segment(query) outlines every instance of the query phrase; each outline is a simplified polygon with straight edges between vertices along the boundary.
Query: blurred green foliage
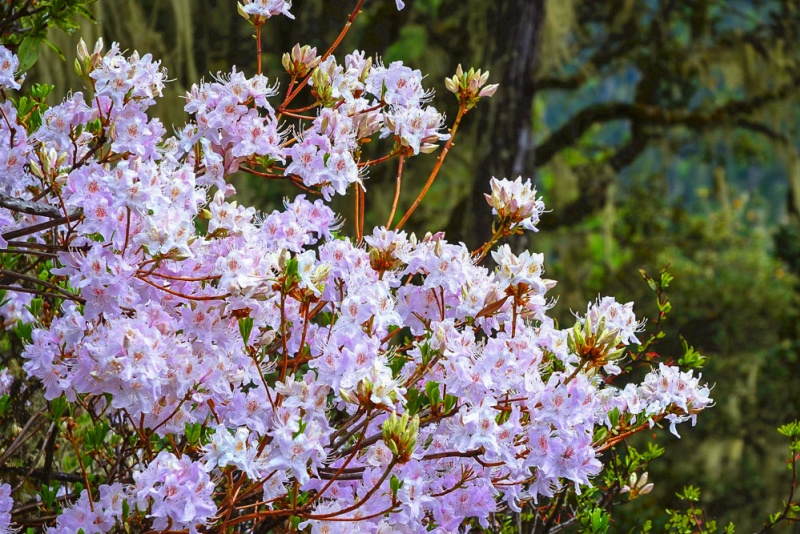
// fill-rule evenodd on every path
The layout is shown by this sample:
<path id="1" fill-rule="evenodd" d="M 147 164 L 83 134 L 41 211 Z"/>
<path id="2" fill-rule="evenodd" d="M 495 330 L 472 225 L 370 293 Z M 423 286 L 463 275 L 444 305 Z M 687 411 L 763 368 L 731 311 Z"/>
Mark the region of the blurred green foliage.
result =
<path id="1" fill-rule="evenodd" d="M 703 209 L 691 210 L 667 196 L 653 195 L 652 178 L 630 186 L 619 196 L 610 248 L 611 262 L 605 259 L 608 249 L 601 246 L 590 247 L 587 262 L 591 274 L 580 287 L 583 297 L 601 294 L 615 294 L 636 302 L 638 313 L 654 318 L 657 314 L 644 288 L 632 274 L 639 266 L 651 271 L 667 265 L 675 278 L 668 293 L 673 309 L 663 328 L 670 334 L 655 350 L 668 355 L 682 354 L 677 333 L 709 359 L 703 370 L 704 377 L 715 384 L 712 394 L 717 406 L 700 416 L 697 428 L 683 430 L 681 441 L 669 436 L 662 438 L 668 453 L 650 467 L 650 475 L 656 489 L 615 519 L 632 529 L 640 516 L 654 517 L 662 507 L 678 507 L 674 494 L 689 481 L 702 488 L 702 503 L 710 517 L 724 525 L 733 520 L 741 530 L 753 530 L 764 521 L 764 512 L 777 509 L 786 494 L 786 474 L 782 442 L 773 429 L 800 413 L 800 397 L 795 386 L 800 367 L 797 355 L 797 278 L 775 254 L 772 238 L 773 227 L 758 217 L 754 204 L 740 195 L 728 204 L 708 201 Z M 600 223 L 587 222 L 586 242 L 610 239 L 603 235 Z M 558 263 L 552 267 L 558 279 L 574 277 L 569 264 Z"/>

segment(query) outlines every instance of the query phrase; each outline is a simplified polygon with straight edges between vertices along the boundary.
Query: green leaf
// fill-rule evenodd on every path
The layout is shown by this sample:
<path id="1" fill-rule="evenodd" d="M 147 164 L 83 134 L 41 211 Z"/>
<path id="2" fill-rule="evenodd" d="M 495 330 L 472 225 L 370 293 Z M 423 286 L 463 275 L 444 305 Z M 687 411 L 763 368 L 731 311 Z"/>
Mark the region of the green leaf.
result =
<path id="1" fill-rule="evenodd" d="M 641 275 L 651 289 L 651 290 L 656 291 L 658 290 L 658 285 L 656 281 L 651 277 L 648 274 L 644 269 L 639 269 L 639 271 Z"/>
<path id="2" fill-rule="evenodd" d="M 194 446 L 199 444 L 203 425 L 199 423 L 187 423 L 185 426 L 185 435 L 188 443 Z"/>
<path id="3" fill-rule="evenodd" d="M 39 47 L 40 39 L 32 36 L 26 36 L 22 41 L 18 49 L 17 54 L 19 61 L 19 67 L 18 72 L 22 73 L 28 70 L 37 62 L 39 54 Z"/>
<path id="4" fill-rule="evenodd" d="M 393 496 L 396 496 L 398 491 L 402 486 L 403 484 L 396 475 L 393 474 L 390 479 L 390 488 Z"/>
<path id="5" fill-rule="evenodd" d="M 678 361 L 680 366 L 689 369 L 697 369 L 702 368 L 706 358 L 696 351 L 693 347 L 689 346 L 687 341 L 682 336 L 680 337 L 684 354 Z"/>
<path id="6" fill-rule="evenodd" d="M 42 42 L 50 48 L 53 52 L 57 54 L 62 61 L 66 61 L 66 58 L 62 50 L 56 45 L 47 39 L 43 39 Z M 62 29 L 66 29 L 63 26 Z M 77 24 L 75 27 L 77 28 Z M 70 33 L 72 32 L 67 32 Z"/>
<path id="7" fill-rule="evenodd" d="M 18 321 L 17 325 L 14 331 L 18 337 L 26 343 L 32 343 L 32 339 L 33 323 L 22 323 L 22 321 Z"/>
<path id="8" fill-rule="evenodd" d="M 7 412 L 11 405 L 10 396 L 6 394 L 0 396 L 0 418 Z"/>
<path id="9" fill-rule="evenodd" d="M 245 317 L 238 320 L 239 330 L 243 340 L 245 346 L 249 346 L 249 341 L 253 327 L 254 321 L 252 317 Z"/>
<path id="10" fill-rule="evenodd" d="M 94 450 L 99 448 L 103 444 L 110 429 L 107 421 L 103 420 L 92 427 L 91 427 L 86 430 L 85 443 L 89 450 Z"/>
<path id="11" fill-rule="evenodd" d="M 51 84 L 42 84 L 36 83 L 32 85 L 30 93 L 33 98 L 39 101 L 46 99 L 52 92 L 55 86 Z"/>
<path id="12" fill-rule="evenodd" d="M 617 408 L 612 409 L 608 414 L 609 420 L 611 424 L 611 428 L 612 428 L 616 427 L 619 421 L 620 415 L 620 410 Z"/>
<path id="13" fill-rule="evenodd" d="M 62 19 L 57 21 L 56 21 L 55 25 L 60 29 L 66 33 L 71 34 L 81 27 L 74 22 L 68 19 Z"/>
<path id="14" fill-rule="evenodd" d="M 50 401 L 51 414 L 54 421 L 58 421 L 63 416 L 66 411 L 68 402 L 66 398 L 63 395 Z"/>
<path id="15" fill-rule="evenodd" d="M 603 441 L 608 435 L 609 432 L 607 428 L 603 427 L 598 427 L 595 431 L 593 440 L 595 444 L 596 443 Z"/>
<path id="16" fill-rule="evenodd" d="M 288 292 L 296 282 L 300 280 L 299 273 L 299 265 L 297 259 L 293 257 L 286 261 L 285 273 L 286 273 L 285 279 L 284 290 Z"/>
<path id="17" fill-rule="evenodd" d="M 57 483 L 54 487 L 51 487 L 46 485 L 42 485 L 41 490 L 38 492 L 40 496 L 42 501 L 45 505 L 47 509 L 52 510 L 54 509 L 54 504 L 60 487 Z"/>
<path id="18" fill-rule="evenodd" d="M 24 306 L 31 314 L 34 318 L 38 318 L 42 308 L 43 304 L 43 299 L 39 297 L 32 299 L 30 305 Z"/>
<path id="19" fill-rule="evenodd" d="M 295 439 L 304 433 L 307 426 L 307 423 L 301 419 L 298 423 L 298 430 L 292 434 L 293 439 Z"/>
<path id="20" fill-rule="evenodd" d="M 608 532 L 610 524 L 610 514 L 601 507 L 596 507 L 590 510 L 587 515 L 580 517 L 581 525 L 581 531 L 593 534 L 603 534 Z"/>
<path id="21" fill-rule="evenodd" d="M 423 395 L 417 390 L 413 388 L 409 388 L 407 392 L 407 409 L 410 414 L 417 414 L 422 408 L 426 403 L 427 400 L 425 396 Z"/>
<path id="22" fill-rule="evenodd" d="M 32 99 L 31 99 L 26 96 L 22 96 L 15 104 L 15 107 L 19 116 L 24 116 L 31 112 L 35 104 Z"/>
<path id="23" fill-rule="evenodd" d="M 449 394 L 445 396 L 445 412 L 449 412 L 457 405 L 458 399 L 458 398 Z"/>
<path id="24" fill-rule="evenodd" d="M 692 485 L 689 485 L 684 487 L 682 492 L 678 492 L 676 495 L 679 499 L 684 500 L 691 502 L 698 502 L 700 498 L 700 490 Z"/>
<path id="25" fill-rule="evenodd" d="M 81 15 L 95 25 L 97 21 L 91 12 L 86 8 L 82 6 L 75 6 L 75 13 Z"/>
<path id="26" fill-rule="evenodd" d="M 649 462 L 663 455 L 666 450 L 653 442 L 649 442 L 647 447 L 647 451 L 642 455 L 642 459 L 647 462 Z"/>
<path id="27" fill-rule="evenodd" d="M 430 381 L 425 384 L 425 389 L 428 397 L 432 405 L 438 404 L 440 402 L 440 398 L 439 383 L 435 381 Z"/>
<path id="28" fill-rule="evenodd" d="M 401 354 L 394 354 L 389 363 L 390 369 L 392 370 L 392 374 L 393 378 L 397 378 L 400 372 L 409 359 Z"/>
<path id="29" fill-rule="evenodd" d="M 778 428 L 778 432 L 787 437 L 794 438 L 800 437 L 800 421 L 796 421 L 783 425 Z"/>

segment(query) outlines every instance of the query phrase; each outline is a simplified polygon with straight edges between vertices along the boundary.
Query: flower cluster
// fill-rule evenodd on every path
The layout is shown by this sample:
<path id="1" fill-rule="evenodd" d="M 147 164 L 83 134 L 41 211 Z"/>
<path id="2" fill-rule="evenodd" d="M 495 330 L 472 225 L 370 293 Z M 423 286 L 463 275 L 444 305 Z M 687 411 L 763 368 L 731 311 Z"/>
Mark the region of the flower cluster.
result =
<path id="1" fill-rule="evenodd" d="M 127 491 L 120 482 L 112 485 L 102 485 L 98 488 L 99 500 L 93 502 L 89 496 L 87 490 L 83 490 L 78 500 L 70 507 L 65 509 L 58 517 L 56 526 L 47 530 L 48 534 L 65 534 L 78 532 L 82 529 L 86 534 L 107 533 L 122 520 L 123 512 L 123 507 L 128 498 Z"/>
<path id="2" fill-rule="evenodd" d="M 432 150 L 449 137 L 418 72 L 396 62 L 387 66 L 356 51 L 339 63 L 332 54 L 318 61 L 312 48 L 298 47 L 283 61 L 292 79 L 305 75 L 315 101 L 313 118 L 288 107 L 293 91 L 278 105 L 276 85 L 260 74 L 250 77 L 236 70 L 192 87 L 185 99 L 191 121 L 173 137 L 147 111 L 161 94 L 166 73 L 149 55 L 124 57 L 114 44 L 104 55 L 99 45 L 82 67 L 95 92 L 90 102 L 79 92 L 44 112 L 41 125 L 28 131 L 8 101 L 0 106 L 16 134 L 0 129 L 0 192 L 38 207 L 39 215 L 0 209 L 0 233 L 16 232 L 24 241 L 1 241 L 0 246 L 21 254 L 42 247 L 53 252 L 48 289 L 66 302 L 34 328 L 24 352 L 24 373 L 41 381 L 48 401 L 62 397 L 87 414 L 85 426 L 105 420 L 108 439 L 84 429 L 95 450 L 117 459 L 116 468 L 91 474 L 98 486 L 84 489 L 56 520 L 53 532 L 107 532 L 130 516 L 154 530 L 199 530 L 208 525 L 253 525 L 265 518 L 296 521 L 313 532 L 354 531 L 452 532 L 471 517 L 488 529 L 490 514 L 552 496 L 566 487 L 580 493 L 602 469 L 596 431 L 612 425 L 609 410 L 621 410 L 627 431 L 639 431 L 637 416 L 645 413 L 650 425 L 666 419 L 673 427 L 709 405 L 708 389 L 690 374 L 663 365 L 640 385 L 615 389 L 606 359 L 582 349 L 590 339 L 621 354 L 640 329 L 631 306 L 607 297 L 592 305 L 574 329 L 559 329 L 549 317 L 551 280 L 543 279 L 543 255 L 501 246 L 491 254 L 498 266 L 490 270 L 463 244 L 449 243 L 441 233 L 419 237 L 388 227 L 375 228 L 360 241 L 339 237 L 340 219 L 322 200 L 300 195 L 268 215 L 232 201 L 228 176 L 239 170 L 266 177 L 277 175 L 325 198 L 363 188 L 368 162 L 361 161 L 361 144 L 374 135 L 394 138 L 390 156 L 409 157 Z M 544 206 L 529 182 L 493 179 L 488 199 L 502 226 L 534 230 Z M 290 2 L 257 0 L 239 6 L 259 23 L 276 14 L 288 15 Z M 495 91 L 484 75 L 470 71 L 451 83 L 473 93 L 469 105 Z M 3 321 L 34 321 L 24 309 L 30 298 L 15 296 Z M 0 486 L 0 528 L 7 521 L 8 486 Z M 41 231 L 35 225 L 58 216 L 67 222 Z M 11 88 L 15 82 L 0 67 L 0 84 Z"/>
<path id="3" fill-rule="evenodd" d="M 699 378 L 694 376 L 691 372 L 683 372 L 678 368 L 662 364 L 657 369 L 647 375 L 639 389 L 639 396 L 647 414 L 654 414 L 667 413 L 666 418 L 670 423 L 670 430 L 673 434 L 678 435 L 675 426 L 679 423 L 690 420 L 695 424 L 697 414 L 712 404 L 713 400 L 709 397 L 710 389 L 700 383 Z"/>
<path id="4" fill-rule="evenodd" d="M 11 525 L 11 520 L 12 518 L 10 512 L 13 507 L 13 500 L 11 497 L 11 486 L 8 484 L 0 484 L 0 532 L 8 532 L 12 530 Z"/>
<path id="5" fill-rule="evenodd" d="M 0 45 L 0 85 L 12 89 L 20 89 L 20 85 L 15 78 L 16 72 L 19 66 L 19 59 L 4 46 Z"/>
<path id="6" fill-rule="evenodd" d="M 212 497 L 214 486 L 202 462 L 194 462 L 187 456 L 178 458 L 172 453 L 162 451 L 149 463 L 145 469 L 134 474 L 135 486 L 130 491 L 141 510 L 149 510 L 148 517 L 153 518 L 152 529 L 163 530 L 172 528 L 181 529 L 188 528 L 192 534 L 197 533 L 197 526 L 207 523 L 217 511 L 217 507 Z"/>
<path id="7" fill-rule="evenodd" d="M 252 15 L 256 24 L 263 24 L 269 18 L 279 15 L 284 15 L 293 19 L 294 17 L 289 11 L 292 5 L 291 0 L 244 0 L 244 4 L 240 3 L 238 5 L 239 10 L 248 20 Z"/>
<path id="8" fill-rule="evenodd" d="M 501 224 L 518 225 L 527 230 L 537 231 L 535 227 L 544 209 L 544 204 L 541 198 L 536 198 L 536 188 L 531 186 L 530 179 L 523 182 L 521 176 L 513 182 L 505 179 L 499 180 L 493 177 L 490 182 L 491 194 L 485 194 L 487 201 L 492 208 L 493 214 L 497 216 Z"/>

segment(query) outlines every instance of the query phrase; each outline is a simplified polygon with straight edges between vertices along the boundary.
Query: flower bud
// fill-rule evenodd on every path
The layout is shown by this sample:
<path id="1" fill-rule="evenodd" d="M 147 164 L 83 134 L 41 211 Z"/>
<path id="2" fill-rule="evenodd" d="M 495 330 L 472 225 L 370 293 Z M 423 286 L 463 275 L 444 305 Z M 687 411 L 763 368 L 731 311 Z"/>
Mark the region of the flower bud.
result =
<path id="1" fill-rule="evenodd" d="M 89 51 L 85 41 L 81 38 L 77 46 L 77 59 L 82 62 L 90 57 Z"/>
<path id="2" fill-rule="evenodd" d="M 391 416 L 384 423 L 382 429 L 382 433 L 384 441 L 399 463 L 405 463 L 410 460 L 416 445 L 417 437 L 419 429 L 419 415 L 410 420 L 408 412 L 404 413 L 400 419 L 394 411 Z"/>
<path id="3" fill-rule="evenodd" d="M 332 101 L 332 88 L 330 82 L 330 78 L 327 73 L 321 68 L 317 67 L 313 72 L 311 80 L 311 84 L 313 88 L 312 91 L 317 97 L 319 101 L 325 105 Z"/>
<path id="4" fill-rule="evenodd" d="M 593 324 L 591 316 L 587 315 L 583 320 L 577 321 L 567 338 L 568 348 L 582 360 L 590 363 L 592 367 L 601 367 L 612 361 L 620 358 L 624 353 L 625 349 L 618 329 L 607 329 L 605 316 L 601 318 L 598 324 Z"/>
<path id="5" fill-rule="evenodd" d="M 79 76 L 87 76 L 101 64 L 104 45 L 102 38 L 99 38 L 96 42 L 93 51 L 89 53 L 87 45 L 82 38 L 77 45 L 77 58 L 74 65 L 75 69 Z"/>
<path id="6" fill-rule="evenodd" d="M 242 16 L 245 20 L 249 21 L 250 19 L 250 15 L 244 10 L 244 6 L 239 2 L 237 2 L 237 10 L 241 17 Z"/>
<path id="7" fill-rule="evenodd" d="M 364 67 L 359 76 L 359 82 L 365 83 L 369 75 L 372 66 L 373 60 L 370 56 L 365 60 Z"/>
<path id="8" fill-rule="evenodd" d="M 654 483 L 648 483 L 648 473 L 644 472 L 640 478 L 636 472 L 630 474 L 629 479 L 627 484 L 621 488 L 620 493 L 630 493 L 630 498 L 633 499 L 639 496 L 649 494 L 654 488 Z"/>
<path id="9" fill-rule="evenodd" d="M 283 249 L 278 252 L 278 260 L 277 260 L 279 268 L 283 271 L 286 270 L 287 263 L 291 258 L 291 254 L 287 249 Z"/>
<path id="10" fill-rule="evenodd" d="M 488 71 L 484 72 L 472 69 L 465 73 L 459 64 L 453 77 L 445 79 L 445 85 L 447 90 L 455 94 L 459 102 L 459 105 L 466 108 L 467 110 L 473 108 L 482 97 L 491 97 L 496 91 L 499 85 L 495 84 L 484 86 L 488 80 L 489 75 Z"/>
<path id="11" fill-rule="evenodd" d="M 435 151 L 439 148 L 439 144 L 423 143 L 420 147 L 420 152 L 425 154 L 429 154 L 434 152 Z"/>
<path id="12" fill-rule="evenodd" d="M 353 404 L 358 404 L 358 399 L 353 395 L 347 391 L 343 389 L 339 389 L 339 394 L 342 400 L 345 402 Z"/>
<path id="13" fill-rule="evenodd" d="M 282 58 L 282 64 L 289 75 L 300 78 L 305 76 L 320 63 L 321 58 L 317 57 L 317 50 L 307 45 L 301 47 L 298 43 L 292 48 L 291 53 L 285 53 Z"/>
<path id="14" fill-rule="evenodd" d="M 42 169 L 36 161 L 32 160 L 29 163 L 29 168 L 31 173 L 35 176 L 40 179 L 44 179 L 44 173 Z"/>
<path id="15" fill-rule="evenodd" d="M 497 90 L 500 84 L 493 84 L 486 86 L 480 91 L 478 96 L 482 98 L 486 97 L 487 98 L 493 96 Z"/>

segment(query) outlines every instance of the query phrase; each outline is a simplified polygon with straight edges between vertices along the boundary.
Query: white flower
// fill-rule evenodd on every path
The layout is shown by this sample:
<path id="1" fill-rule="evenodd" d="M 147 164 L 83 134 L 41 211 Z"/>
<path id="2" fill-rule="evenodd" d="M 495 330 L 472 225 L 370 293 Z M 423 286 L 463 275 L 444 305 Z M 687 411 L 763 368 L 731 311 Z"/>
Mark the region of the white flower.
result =
<path id="1" fill-rule="evenodd" d="M 639 343 L 639 341 L 635 334 L 644 330 L 644 322 L 637 322 L 633 309 L 634 302 L 629 302 L 625 304 L 617 303 L 614 297 L 603 297 L 602 299 L 598 299 L 597 303 L 590 303 L 588 307 L 587 314 L 594 326 L 600 324 L 601 319 L 605 318 L 605 324 L 608 330 L 618 330 L 622 342 L 626 344 Z"/>
<path id="2" fill-rule="evenodd" d="M 288 11 L 292 6 L 291 0 L 245 0 L 244 5 L 239 4 L 240 11 L 255 17 L 257 23 L 263 23 L 265 19 L 282 14 L 294 20 L 294 16 Z"/>
<path id="3" fill-rule="evenodd" d="M 544 258 L 542 253 L 531 253 L 526 250 L 518 256 L 512 253 L 508 244 L 499 247 L 497 251 L 492 252 L 492 257 L 498 263 L 497 279 L 501 286 L 516 286 L 520 284 L 525 284 L 531 287 L 537 295 L 544 294 L 548 288 L 546 282 L 541 279 Z"/>
<path id="4" fill-rule="evenodd" d="M 21 85 L 15 80 L 15 72 L 19 66 L 19 62 L 17 56 L 0 44 L 0 87 L 4 86 L 19 90 Z"/>
<path id="5" fill-rule="evenodd" d="M 239 427 L 233 436 L 224 425 L 218 425 L 211 440 L 204 448 L 205 454 L 203 460 L 209 470 L 216 466 L 221 468 L 229 465 L 233 465 L 244 471 L 251 480 L 258 480 L 262 475 L 256 463 L 257 448 L 248 445 L 250 431 L 245 427 Z"/>
<path id="6" fill-rule="evenodd" d="M 491 195 L 485 194 L 488 203 L 493 209 L 493 214 L 497 215 L 501 222 L 506 222 L 513 225 L 519 225 L 528 230 L 537 231 L 535 225 L 539 222 L 539 218 L 544 209 L 544 204 L 542 200 L 536 197 L 536 188 L 532 187 L 529 179 L 523 183 L 521 176 L 512 181 L 505 179 L 499 180 L 493 177 L 490 182 L 491 188 Z"/>

